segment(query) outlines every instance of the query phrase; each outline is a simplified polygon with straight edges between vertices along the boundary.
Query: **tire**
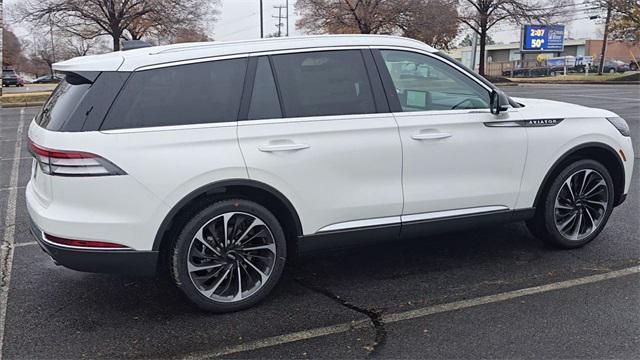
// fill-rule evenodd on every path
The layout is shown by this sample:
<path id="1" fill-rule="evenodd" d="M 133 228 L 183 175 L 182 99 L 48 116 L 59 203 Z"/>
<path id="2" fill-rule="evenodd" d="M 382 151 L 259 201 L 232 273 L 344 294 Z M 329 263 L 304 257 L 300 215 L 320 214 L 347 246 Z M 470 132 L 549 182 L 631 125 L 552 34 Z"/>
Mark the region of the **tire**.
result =
<path id="1" fill-rule="evenodd" d="M 612 68 L 607 71 L 611 74 L 612 74 L 616 73 L 616 70 Z"/>
<path id="2" fill-rule="evenodd" d="M 195 304 L 203 310 L 214 312 L 231 312 L 251 307 L 264 299 L 277 283 L 283 271 L 286 259 L 286 241 L 283 229 L 274 215 L 261 205 L 247 200 L 234 199 L 217 202 L 207 207 L 194 216 L 184 227 L 178 236 L 171 250 L 170 271 L 175 285 Z M 226 225 L 228 237 L 224 239 L 224 223 Z"/>
<path id="3" fill-rule="evenodd" d="M 606 224 L 613 208 L 614 196 L 613 181 L 607 169 L 599 162 L 587 159 L 570 162 L 552 181 L 540 200 L 535 217 L 527 222 L 527 226 L 532 234 L 546 243 L 559 248 L 569 249 L 582 247 L 597 237 Z"/>

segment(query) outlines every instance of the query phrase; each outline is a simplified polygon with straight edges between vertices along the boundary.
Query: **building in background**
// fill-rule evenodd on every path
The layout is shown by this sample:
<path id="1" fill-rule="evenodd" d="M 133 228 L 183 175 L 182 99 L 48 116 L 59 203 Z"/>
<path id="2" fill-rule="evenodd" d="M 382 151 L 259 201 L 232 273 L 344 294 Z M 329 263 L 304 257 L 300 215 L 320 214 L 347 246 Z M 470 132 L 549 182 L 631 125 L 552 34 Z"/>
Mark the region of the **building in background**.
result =
<path id="1" fill-rule="evenodd" d="M 520 42 L 513 42 L 515 43 L 487 45 L 486 50 L 486 66 L 485 73 L 490 76 L 499 76 L 505 71 L 515 68 L 526 68 L 544 66 L 540 61 L 539 52 L 532 52 L 520 53 L 521 46 Z M 579 39 L 568 39 L 564 41 L 564 49 L 562 52 L 544 53 L 545 57 L 573 56 L 577 57 L 582 56 L 593 56 L 594 59 L 599 58 L 602 45 L 602 40 Z M 618 60 L 628 63 L 634 60 L 640 61 L 640 44 L 629 41 L 617 40 L 609 40 L 607 44 L 606 58 Z M 451 50 L 449 54 L 467 66 L 472 68 L 472 47 L 468 46 Z M 474 70 L 477 70 L 478 59 L 476 59 L 476 65 Z M 475 51 L 479 53 L 479 49 Z"/>

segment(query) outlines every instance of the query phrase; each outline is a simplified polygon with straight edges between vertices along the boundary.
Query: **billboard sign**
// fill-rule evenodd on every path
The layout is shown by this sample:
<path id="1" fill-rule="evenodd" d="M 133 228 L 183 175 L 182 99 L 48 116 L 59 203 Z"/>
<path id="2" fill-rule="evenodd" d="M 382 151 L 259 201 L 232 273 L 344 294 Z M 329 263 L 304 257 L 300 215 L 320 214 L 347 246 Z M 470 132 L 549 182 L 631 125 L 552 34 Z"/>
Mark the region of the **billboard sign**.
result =
<path id="1" fill-rule="evenodd" d="M 564 48 L 564 25 L 524 25 L 522 29 L 521 50 L 525 52 L 562 52 Z"/>

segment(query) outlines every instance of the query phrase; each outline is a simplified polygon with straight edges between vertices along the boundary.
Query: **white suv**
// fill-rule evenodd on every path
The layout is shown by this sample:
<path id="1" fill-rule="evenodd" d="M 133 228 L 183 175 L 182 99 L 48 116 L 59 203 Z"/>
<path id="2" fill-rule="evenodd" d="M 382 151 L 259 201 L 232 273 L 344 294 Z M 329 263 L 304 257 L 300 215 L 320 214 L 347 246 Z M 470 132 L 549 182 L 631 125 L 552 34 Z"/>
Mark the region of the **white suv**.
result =
<path id="1" fill-rule="evenodd" d="M 35 158 L 26 196 L 33 232 L 43 249 L 59 264 L 81 271 L 150 274 L 161 268 L 169 271 L 178 287 L 196 304 L 210 311 L 231 311 L 251 306 L 266 296 L 280 278 L 287 257 L 295 251 L 420 235 L 488 223 L 525 220 L 535 236 L 563 248 L 581 247 L 599 235 L 613 209 L 625 199 L 630 183 L 634 156 L 627 123 L 613 112 L 552 101 L 510 98 L 486 81 L 443 53 L 412 39 L 386 36 L 319 36 L 235 42 L 201 43 L 151 47 L 73 59 L 53 65 L 55 70 L 67 75 L 29 128 L 30 149 Z"/>

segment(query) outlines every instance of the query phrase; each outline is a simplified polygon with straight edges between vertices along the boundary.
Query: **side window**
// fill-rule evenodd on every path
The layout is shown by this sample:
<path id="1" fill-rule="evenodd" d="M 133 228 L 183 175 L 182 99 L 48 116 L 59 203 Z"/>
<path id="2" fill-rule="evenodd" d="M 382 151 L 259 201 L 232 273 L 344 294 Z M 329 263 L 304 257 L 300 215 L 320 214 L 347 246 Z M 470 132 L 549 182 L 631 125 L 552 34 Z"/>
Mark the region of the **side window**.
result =
<path id="1" fill-rule="evenodd" d="M 481 109 L 489 107 L 489 92 L 476 82 L 446 63 L 425 55 L 406 51 L 386 50 L 381 50 L 381 53 L 394 85 L 403 111 L 447 110 L 458 109 Z"/>
<path id="2" fill-rule="evenodd" d="M 362 56 L 360 50 L 341 50 L 337 51 L 310 52 L 272 56 L 281 94 L 283 100 L 284 112 L 287 117 L 296 117 L 374 113 L 376 110 L 371 88 Z"/>
<path id="3" fill-rule="evenodd" d="M 255 79 L 252 91 L 248 115 L 248 119 L 252 120 L 257 119 L 281 118 L 282 114 L 275 83 L 268 57 L 259 57 L 257 65 Z"/>
<path id="4" fill-rule="evenodd" d="M 246 67 L 247 58 L 191 64 L 134 72 L 112 107 L 101 128 L 105 130 L 114 129 L 178 125 L 237 121 Z"/>

